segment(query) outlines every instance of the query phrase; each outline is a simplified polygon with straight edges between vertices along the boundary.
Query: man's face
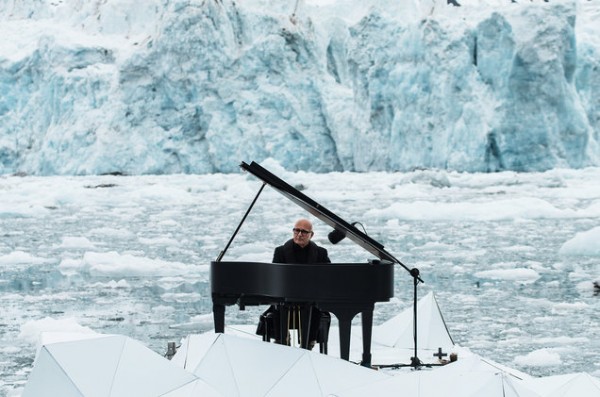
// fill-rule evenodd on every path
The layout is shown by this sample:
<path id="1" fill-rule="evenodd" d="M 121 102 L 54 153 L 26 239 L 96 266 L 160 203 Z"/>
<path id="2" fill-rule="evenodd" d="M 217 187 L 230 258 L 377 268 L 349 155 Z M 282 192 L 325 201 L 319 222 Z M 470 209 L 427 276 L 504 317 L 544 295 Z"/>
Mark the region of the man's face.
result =
<path id="1" fill-rule="evenodd" d="M 304 247 L 308 245 L 313 235 L 312 229 L 312 225 L 309 221 L 305 220 L 299 220 L 295 225 L 293 231 L 293 241 L 300 246 Z"/>

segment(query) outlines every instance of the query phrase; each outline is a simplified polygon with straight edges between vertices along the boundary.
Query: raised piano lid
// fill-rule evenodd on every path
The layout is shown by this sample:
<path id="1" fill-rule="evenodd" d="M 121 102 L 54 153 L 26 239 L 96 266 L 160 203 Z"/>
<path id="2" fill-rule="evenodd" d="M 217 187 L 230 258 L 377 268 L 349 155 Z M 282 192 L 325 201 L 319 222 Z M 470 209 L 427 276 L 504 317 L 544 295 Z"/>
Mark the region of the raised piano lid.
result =
<path id="1" fill-rule="evenodd" d="M 239 166 L 246 171 L 249 172 L 304 209 L 314 216 L 338 231 L 342 232 L 348 238 L 375 256 L 382 260 L 386 260 L 397 263 L 405 267 L 401 262 L 385 250 L 383 245 L 362 232 L 351 224 L 346 221 L 293 187 L 254 161 L 249 164 L 242 162 Z"/>

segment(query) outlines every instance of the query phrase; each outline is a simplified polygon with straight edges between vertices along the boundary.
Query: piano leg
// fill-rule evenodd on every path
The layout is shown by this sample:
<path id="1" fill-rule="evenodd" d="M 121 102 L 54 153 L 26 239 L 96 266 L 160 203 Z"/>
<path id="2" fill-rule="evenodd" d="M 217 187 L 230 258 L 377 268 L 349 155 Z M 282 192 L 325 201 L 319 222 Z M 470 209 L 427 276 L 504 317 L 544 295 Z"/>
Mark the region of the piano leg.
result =
<path id="1" fill-rule="evenodd" d="M 279 340 L 275 342 L 283 345 L 290 345 L 289 334 L 288 318 L 290 311 L 288 307 L 282 303 L 277 306 L 279 313 Z"/>
<path id="2" fill-rule="evenodd" d="M 225 317 L 225 304 L 213 303 L 213 314 L 215 330 L 215 333 L 224 333 Z"/>
<path id="3" fill-rule="evenodd" d="M 356 309 L 352 308 L 348 309 L 338 309 L 333 312 L 338 320 L 339 329 L 340 349 L 340 357 L 345 360 L 349 360 L 350 341 L 351 331 L 351 324 L 352 320 L 356 314 Z"/>
<path id="4" fill-rule="evenodd" d="M 301 348 L 308 349 L 310 338 L 311 323 L 312 317 L 313 307 L 312 305 L 308 305 L 299 308 L 300 312 L 300 316 L 301 322 L 299 329 L 301 338 L 300 344 Z"/>
<path id="5" fill-rule="evenodd" d="M 362 311 L 362 328 L 363 350 L 363 356 L 362 360 L 361 365 L 367 367 L 371 367 L 371 345 L 372 333 L 373 313 L 374 307 L 371 305 L 370 309 Z"/>
<path id="6" fill-rule="evenodd" d="M 340 351 L 340 356 L 342 359 L 349 360 L 350 341 L 351 329 L 351 323 L 356 314 L 362 313 L 363 355 L 362 366 L 371 367 L 371 354 L 370 350 L 371 346 L 372 324 L 374 305 L 372 302 L 367 304 L 333 305 L 322 305 L 321 310 L 325 310 L 331 312 L 337 317 L 339 325 Z"/>

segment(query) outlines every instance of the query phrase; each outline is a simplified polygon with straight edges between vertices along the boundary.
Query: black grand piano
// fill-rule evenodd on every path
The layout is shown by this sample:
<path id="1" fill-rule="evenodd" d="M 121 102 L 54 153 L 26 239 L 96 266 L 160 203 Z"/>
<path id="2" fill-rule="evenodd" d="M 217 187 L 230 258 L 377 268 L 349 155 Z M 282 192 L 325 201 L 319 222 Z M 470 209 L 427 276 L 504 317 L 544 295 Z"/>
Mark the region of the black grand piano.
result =
<path id="1" fill-rule="evenodd" d="M 356 228 L 255 162 L 248 164 L 243 162 L 240 167 L 264 182 L 227 245 L 216 260 L 211 263 L 210 274 L 215 332 L 225 332 L 225 306 L 237 304 L 241 309 L 250 305 L 275 305 L 284 308 L 288 305 L 298 305 L 313 306 L 322 311 L 333 313 L 339 321 L 340 354 L 342 359 L 349 360 L 351 324 L 353 318 L 361 312 L 363 345 L 362 365 L 371 366 L 371 340 L 374 303 L 388 301 L 394 294 L 393 286 L 394 264 L 404 265 L 385 250 L 383 246 Z M 222 261 L 223 256 L 261 193 L 267 184 L 319 219 L 332 227 L 338 236 L 347 237 L 376 257 L 363 263 L 291 264 Z M 281 332 L 287 333 L 288 324 L 281 320 Z M 307 330 L 308 323 L 302 326 Z"/>

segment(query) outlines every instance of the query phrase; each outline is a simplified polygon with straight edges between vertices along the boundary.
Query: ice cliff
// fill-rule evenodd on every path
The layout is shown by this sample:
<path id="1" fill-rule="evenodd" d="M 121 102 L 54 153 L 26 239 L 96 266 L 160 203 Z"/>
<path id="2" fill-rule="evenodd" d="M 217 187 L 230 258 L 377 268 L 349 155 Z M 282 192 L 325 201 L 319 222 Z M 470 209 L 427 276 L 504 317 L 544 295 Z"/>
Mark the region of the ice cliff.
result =
<path id="1" fill-rule="evenodd" d="M 600 69 L 600 5 L 597 1 L 503 2 L 460 1 L 461 7 L 448 6 L 445 1 L 340 0 L 327 2 L 259 0 L 29 0 L 3 0 L 0 13 L 0 174 L 202 173 L 238 171 L 239 161 L 273 158 L 290 170 L 333 171 L 409 170 L 420 167 L 472 171 L 518 170 L 528 171 L 600 165 Z"/>

